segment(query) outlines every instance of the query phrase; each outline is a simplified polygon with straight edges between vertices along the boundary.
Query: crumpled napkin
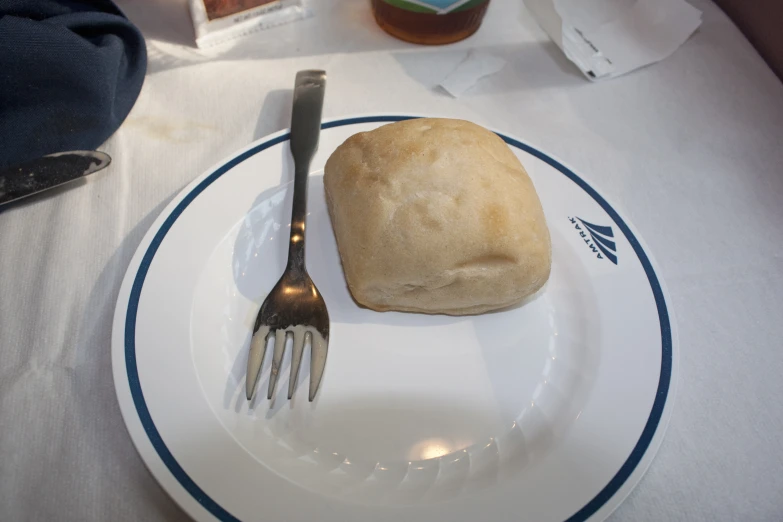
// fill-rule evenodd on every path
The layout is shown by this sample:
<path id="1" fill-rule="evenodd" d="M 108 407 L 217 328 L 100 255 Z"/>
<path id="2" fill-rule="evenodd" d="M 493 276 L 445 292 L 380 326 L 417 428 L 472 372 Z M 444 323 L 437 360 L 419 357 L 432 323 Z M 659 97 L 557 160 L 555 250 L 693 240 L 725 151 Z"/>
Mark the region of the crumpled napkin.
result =
<path id="1" fill-rule="evenodd" d="M 505 60 L 487 53 L 471 50 L 465 57 L 438 85 L 442 89 L 453 97 L 457 98 L 473 86 L 482 78 L 500 71 L 505 65 Z"/>
<path id="2" fill-rule="evenodd" d="M 549 36 L 572 62 L 592 81 L 616 77 L 666 58 L 682 45 L 701 24 L 701 12 L 683 0 L 524 0 L 526 6 Z"/>

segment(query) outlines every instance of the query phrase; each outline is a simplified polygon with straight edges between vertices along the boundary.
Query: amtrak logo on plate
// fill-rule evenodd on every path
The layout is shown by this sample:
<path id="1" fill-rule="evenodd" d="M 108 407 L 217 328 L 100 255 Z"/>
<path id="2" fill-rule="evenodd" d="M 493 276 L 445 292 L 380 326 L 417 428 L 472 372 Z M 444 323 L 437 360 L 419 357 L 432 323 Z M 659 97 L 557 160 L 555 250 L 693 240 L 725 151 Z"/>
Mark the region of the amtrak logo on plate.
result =
<path id="1" fill-rule="evenodd" d="M 574 224 L 575 230 L 579 231 L 579 235 L 598 259 L 607 259 L 617 266 L 618 263 L 616 243 L 613 241 L 614 235 L 612 228 L 609 226 L 602 226 L 593 224 L 578 217 L 568 217 L 569 221 Z"/>

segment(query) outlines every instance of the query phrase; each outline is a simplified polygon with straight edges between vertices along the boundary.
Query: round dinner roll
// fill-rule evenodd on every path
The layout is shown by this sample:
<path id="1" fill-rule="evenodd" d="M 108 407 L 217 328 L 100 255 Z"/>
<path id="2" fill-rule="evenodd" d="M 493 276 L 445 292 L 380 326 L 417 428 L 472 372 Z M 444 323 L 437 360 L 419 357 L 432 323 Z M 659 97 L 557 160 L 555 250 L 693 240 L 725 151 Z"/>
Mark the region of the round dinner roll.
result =
<path id="1" fill-rule="evenodd" d="M 324 181 L 327 203 L 348 287 L 357 303 L 378 311 L 392 310 L 459 315 L 480 313 L 516 304 L 541 288 L 549 277 L 551 265 L 551 242 L 542 207 L 533 184 L 521 163 L 500 137 L 480 126 L 463 120 L 426 118 L 402 121 L 351 136 L 334 151 L 325 165 Z"/>

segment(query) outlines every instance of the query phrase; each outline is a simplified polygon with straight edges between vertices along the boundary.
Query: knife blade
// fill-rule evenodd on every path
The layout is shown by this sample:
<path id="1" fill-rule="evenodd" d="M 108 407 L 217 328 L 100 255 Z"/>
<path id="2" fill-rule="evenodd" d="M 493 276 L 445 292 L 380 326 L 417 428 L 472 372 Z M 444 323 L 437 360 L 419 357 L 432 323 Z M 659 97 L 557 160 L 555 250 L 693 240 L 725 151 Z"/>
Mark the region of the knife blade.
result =
<path id="1" fill-rule="evenodd" d="M 110 164 L 111 159 L 108 154 L 97 151 L 68 151 L 49 155 L 16 165 L 5 167 L 0 167 L 0 207 L 9 203 L 73 181 L 103 169 Z"/>

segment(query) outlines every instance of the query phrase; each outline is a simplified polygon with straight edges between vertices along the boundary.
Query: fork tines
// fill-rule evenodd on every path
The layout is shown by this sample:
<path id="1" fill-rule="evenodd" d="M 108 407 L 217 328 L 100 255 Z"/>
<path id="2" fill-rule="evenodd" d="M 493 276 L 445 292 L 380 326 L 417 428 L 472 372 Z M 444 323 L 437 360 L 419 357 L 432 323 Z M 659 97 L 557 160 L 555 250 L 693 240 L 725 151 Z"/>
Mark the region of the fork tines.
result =
<path id="1" fill-rule="evenodd" d="M 260 326 L 252 338 L 248 360 L 248 367 L 246 387 L 246 396 L 248 400 L 252 400 L 261 371 L 269 339 L 274 337 L 274 349 L 267 395 L 267 399 L 272 399 L 278 380 L 287 338 L 293 337 L 292 355 L 288 391 L 288 399 L 292 398 L 296 385 L 306 342 L 309 338 L 311 349 L 309 401 L 313 401 L 319 387 L 324 370 L 328 343 L 328 332 L 326 338 L 315 328 L 302 325 L 298 325 L 272 331 L 269 326 Z"/>

